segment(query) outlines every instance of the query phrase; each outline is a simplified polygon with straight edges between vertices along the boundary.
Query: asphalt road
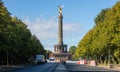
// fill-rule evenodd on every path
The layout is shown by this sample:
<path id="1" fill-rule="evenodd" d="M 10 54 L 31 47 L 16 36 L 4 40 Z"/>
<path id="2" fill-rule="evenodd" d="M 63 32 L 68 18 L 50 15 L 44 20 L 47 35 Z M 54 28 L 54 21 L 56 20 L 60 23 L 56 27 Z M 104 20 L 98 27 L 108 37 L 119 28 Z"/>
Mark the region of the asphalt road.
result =
<path id="1" fill-rule="evenodd" d="M 118 72 L 118 71 L 110 69 L 108 69 L 100 67 L 92 66 L 84 65 L 80 65 L 73 63 L 66 63 L 65 67 L 66 67 L 69 72 L 89 72 L 87 71 L 96 72 Z M 120 72 L 120 71 L 119 70 L 119 72 Z"/>
<path id="2" fill-rule="evenodd" d="M 47 63 L 45 64 L 36 65 L 32 66 L 29 66 L 21 68 L 17 68 L 9 71 L 3 71 L 6 72 L 54 72 L 54 69 L 57 67 L 58 63 Z"/>
<path id="3" fill-rule="evenodd" d="M 96 72 L 120 72 L 120 71 L 113 70 L 109 68 L 100 67 L 94 66 L 82 65 L 75 63 L 68 63 L 64 64 L 60 63 L 45 63 L 47 64 L 35 65 L 31 66 L 21 67 L 19 69 L 19 67 L 9 71 L 1 71 L 4 72 L 89 72 L 87 71 Z"/>

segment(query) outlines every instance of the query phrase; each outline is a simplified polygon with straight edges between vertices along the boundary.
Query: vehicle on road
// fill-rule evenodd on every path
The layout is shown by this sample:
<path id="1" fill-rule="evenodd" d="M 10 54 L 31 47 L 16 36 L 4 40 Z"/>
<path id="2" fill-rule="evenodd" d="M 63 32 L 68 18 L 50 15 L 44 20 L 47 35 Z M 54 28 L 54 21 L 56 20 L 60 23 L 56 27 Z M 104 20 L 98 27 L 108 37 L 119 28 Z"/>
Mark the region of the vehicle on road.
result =
<path id="1" fill-rule="evenodd" d="M 36 63 L 39 64 L 44 64 L 45 62 L 45 56 L 43 55 L 36 55 Z"/>
<path id="2" fill-rule="evenodd" d="M 54 61 L 54 57 L 50 57 L 49 59 L 50 61 Z"/>

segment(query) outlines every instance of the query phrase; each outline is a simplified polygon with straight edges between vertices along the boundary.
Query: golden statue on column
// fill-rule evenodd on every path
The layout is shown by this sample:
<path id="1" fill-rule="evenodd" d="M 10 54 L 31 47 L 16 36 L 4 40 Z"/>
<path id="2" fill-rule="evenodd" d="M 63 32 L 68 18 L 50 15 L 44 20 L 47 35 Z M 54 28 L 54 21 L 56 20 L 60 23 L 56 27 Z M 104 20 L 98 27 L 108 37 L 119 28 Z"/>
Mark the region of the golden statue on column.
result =
<path id="1" fill-rule="evenodd" d="M 62 14 L 62 8 L 65 6 L 61 5 L 63 6 L 58 6 L 59 12 L 59 14 Z"/>

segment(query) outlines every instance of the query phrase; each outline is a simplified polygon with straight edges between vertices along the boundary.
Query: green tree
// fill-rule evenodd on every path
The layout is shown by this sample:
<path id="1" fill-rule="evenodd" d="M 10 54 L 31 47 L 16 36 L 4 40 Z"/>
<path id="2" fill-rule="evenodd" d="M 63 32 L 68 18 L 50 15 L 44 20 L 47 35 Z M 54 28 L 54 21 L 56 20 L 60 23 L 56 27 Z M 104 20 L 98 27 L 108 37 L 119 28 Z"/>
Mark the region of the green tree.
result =
<path id="1" fill-rule="evenodd" d="M 77 48 L 76 46 L 71 46 L 69 50 L 69 52 L 71 56 L 72 59 L 76 60 L 76 58 L 74 54 Z"/>
<path id="2" fill-rule="evenodd" d="M 95 21 L 96 25 L 90 30 L 89 31 L 83 38 L 79 43 L 77 49 L 74 54 L 74 56 L 76 56 L 78 58 L 82 57 L 85 58 L 95 59 L 97 62 L 104 63 L 120 63 L 120 59 L 119 55 L 120 49 L 120 2 L 118 2 L 111 8 L 103 9 L 97 16 L 95 19 Z"/>
<path id="3" fill-rule="evenodd" d="M 69 53 L 72 55 L 75 53 L 76 47 L 77 46 L 71 46 L 69 50 Z"/>
<path id="4" fill-rule="evenodd" d="M 95 23 L 96 24 L 100 24 L 98 23 L 103 22 L 107 12 L 109 11 L 109 8 L 105 9 L 101 9 L 103 10 L 98 14 L 100 15 L 96 15 L 98 16 L 94 19 Z"/>
<path id="5" fill-rule="evenodd" d="M 4 8 L 4 5 L 2 1 L 0 1 L 0 64 L 12 64 L 25 63 L 30 62 L 30 60 L 31 58 L 36 56 L 36 54 L 44 54 L 45 56 L 45 52 L 44 48 L 41 43 L 36 36 L 31 34 L 30 30 L 28 29 L 26 24 L 21 21 L 21 20 L 16 17 L 11 17 L 11 12 L 10 14 L 5 6 Z"/>

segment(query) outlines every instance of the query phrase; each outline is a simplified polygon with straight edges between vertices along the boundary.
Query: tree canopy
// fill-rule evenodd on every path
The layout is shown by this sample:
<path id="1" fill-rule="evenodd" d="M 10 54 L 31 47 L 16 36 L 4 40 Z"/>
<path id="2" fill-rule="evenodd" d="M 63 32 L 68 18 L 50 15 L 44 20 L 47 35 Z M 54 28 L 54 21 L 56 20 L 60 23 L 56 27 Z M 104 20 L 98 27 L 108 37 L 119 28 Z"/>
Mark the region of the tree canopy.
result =
<path id="1" fill-rule="evenodd" d="M 74 56 L 74 54 L 76 50 L 77 47 L 75 46 L 71 46 L 69 50 L 70 56 L 71 54 L 71 59 L 76 60 Z"/>
<path id="2" fill-rule="evenodd" d="M 44 48 L 41 43 L 37 38 L 36 36 L 31 34 L 30 30 L 28 29 L 26 24 L 16 17 L 12 17 L 11 14 L 4 5 L 2 1 L 0 1 L 0 64 L 12 64 L 25 63 L 31 61 L 32 58 L 37 54 L 45 54 L 45 52 Z"/>
<path id="3" fill-rule="evenodd" d="M 98 62 L 105 63 L 120 63 L 120 2 L 118 2 L 111 8 L 103 9 L 97 16 L 95 19 L 95 21 L 96 25 L 87 33 L 79 43 L 76 51 L 74 55 L 75 55 L 76 58 L 78 58 L 82 57 L 86 59 L 94 59 L 98 61 Z"/>
<path id="4" fill-rule="evenodd" d="M 69 50 L 70 55 L 71 54 L 74 54 L 76 49 L 76 46 L 71 46 Z"/>

